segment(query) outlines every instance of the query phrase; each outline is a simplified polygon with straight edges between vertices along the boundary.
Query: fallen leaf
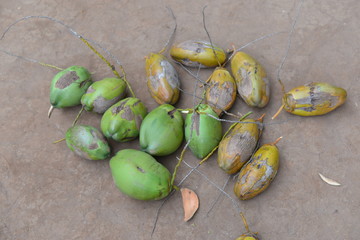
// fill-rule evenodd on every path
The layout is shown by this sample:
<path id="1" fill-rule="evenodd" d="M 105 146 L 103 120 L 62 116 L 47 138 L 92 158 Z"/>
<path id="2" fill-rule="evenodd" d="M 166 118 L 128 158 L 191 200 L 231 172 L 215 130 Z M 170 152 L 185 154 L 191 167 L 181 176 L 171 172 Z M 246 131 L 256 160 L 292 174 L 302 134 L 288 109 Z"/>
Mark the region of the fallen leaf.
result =
<path id="1" fill-rule="evenodd" d="M 341 184 L 334 180 L 328 178 L 324 176 L 320 173 L 318 173 L 321 179 L 328 184 L 334 186 L 340 186 Z"/>
<path id="2" fill-rule="evenodd" d="M 199 206 L 199 201 L 198 197 L 195 192 L 190 189 L 186 188 L 181 188 L 181 192 L 183 204 L 184 214 L 184 221 L 186 222 L 190 220 L 196 212 Z"/>

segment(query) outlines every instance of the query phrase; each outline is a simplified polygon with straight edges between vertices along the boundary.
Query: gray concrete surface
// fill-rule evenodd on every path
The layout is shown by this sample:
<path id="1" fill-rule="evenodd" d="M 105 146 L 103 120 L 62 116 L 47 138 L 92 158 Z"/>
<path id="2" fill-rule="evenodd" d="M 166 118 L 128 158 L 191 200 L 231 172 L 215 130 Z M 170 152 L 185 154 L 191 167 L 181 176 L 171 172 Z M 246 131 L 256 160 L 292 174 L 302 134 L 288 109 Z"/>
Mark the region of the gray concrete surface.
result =
<path id="1" fill-rule="evenodd" d="M 344 106 L 325 116 L 305 118 L 283 113 L 275 120 L 269 120 L 280 105 L 281 91 L 276 79 L 276 72 L 287 47 L 288 33 L 279 34 L 250 46 L 245 50 L 263 64 L 270 76 L 272 93 L 270 103 L 264 110 L 255 110 L 254 117 L 266 112 L 266 128 L 261 143 L 270 142 L 280 136 L 285 137 L 278 145 L 281 152 L 281 165 L 278 175 L 267 191 L 249 201 L 237 201 L 232 189 L 235 180 L 231 179 L 225 190 L 245 214 L 252 230 L 257 231 L 263 240 L 288 239 L 331 239 L 354 240 L 360 236 L 360 182 L 359 145 L 360 61 L 359 1 L 305 0 L 293 35 L 290 51 L 280 76 L 288 90 L 311 81 L 324 81 L 345 88 L 348 92 L 348 100 Z M 52 141 L 62 138 L 79 110 L 79 107 L 55 111 L 51 119 L 46 118 L 49 105 L 49 86 L 55 70 L 0 53 L 0 101 L 1 105 L 0 118 L 0 239 L 150 239 L 156 213 L 162 201 L 144 202 L 130 199 L 119 192 L 113 184 L 107 160 L 94 162 L 79 159 L 62 143 L 54 145 Z M 226 49 L 233 44 L 239 47 L 263 35 L 279 31 L 289 32 L 299 1 L 237 1 L 233 0 L 215 1 L 136 0 L 132 1 L 98 0 L 22 0 L 16 1 L 0 0 L 0 31 L 17 19 L 29 15 L 51 16 L 63 21 L 85 36 L 99 42 L 119 58 L 136 93 L 150 110 L 157 106 L 145 87 L 144 56 L 163 47 L 174 25 L 165 6 L 171 7 L 177 17 L 178 29 L 174 42 L 192 39 L 207 39 L 202 23 L 202 7 L 206 5 L 207 26 L 214 43 Z M 153 239 L 234 239 L 245 231 L 238 211 L 231 199 L 222 194 L 214 206 L 219 190 L 199 173 L 194 172 L 181 185 L 195 190 L 200 198 L 200 209 L 191 221 L 184 224 L 180 193 L 176 193 L 162 207 Z M 0 48 L 64 68 L 74 64 L 86 66 L 94 73 L 94 80 L 113 75 L 106 65 L 84 45 L 60 26 L 45 20 L 30 20 L 16 25 L 0 43 Z M 198 169 L 221 188 L 229 177 L 219 169 L 214 156 Z M 177 66 L 183 87 L 187 91 L 192 91 L 195 80 Z M 100 115 L 85 113 L 80 122 L 99 127 Z M 180 151 L 159 160 L 172 171 Z M 126 143 L 111 143 L 115 151 L 126 148 L 139 148 L 138 141 Z M 319 172 L 340 182 L 340 187 L 329 186 L 318 177 Z M 192 107 L 193 98 L 183 94 L 177 108 Z M 250 110 L 239 98 L 231 111 L 245 113 Z M 185 156 L 185 161 L 193 166 L 199 161 L 188 151 Z M 176 182 L 180 181 L 190 169 L 183 163 Z M 200 77 L 205 80 L 212 70 L 201 70 Z"/>

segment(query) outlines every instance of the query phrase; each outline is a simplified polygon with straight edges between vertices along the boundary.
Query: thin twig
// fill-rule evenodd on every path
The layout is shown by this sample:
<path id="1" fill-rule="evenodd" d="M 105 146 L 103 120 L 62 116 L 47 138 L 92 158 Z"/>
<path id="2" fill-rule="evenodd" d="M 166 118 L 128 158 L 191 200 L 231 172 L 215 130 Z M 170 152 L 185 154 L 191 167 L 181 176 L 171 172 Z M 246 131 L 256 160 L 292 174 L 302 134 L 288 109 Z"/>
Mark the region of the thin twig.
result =
<path id="1" fill-rule="evenodd" d="M 240 209 L 238 202 L 230 196 L 227 192 L 223 191 L 221 187 L 220 187 L 208 178 L 207 175 L 202 172 L 195 167 L 195 168 L 193 167 L 185 161 L 183 161 L 184 164 L 190 168 L 194 168 L 194 172 L 195 171 L 201 175 L 203 177 L 212 185 L 225 195 L 226 197 L 230 199 L 238 211 L 241 212 Z"/>
<path id="2" fill-rule="evenodd" d="M 85 105 L 83 105 L 81 109 L 77 115 L 72 125 L 72 126 L 76 126 L 75 125 L 78 121 L 83 112 L 85 108 Z"/>
<path id="3" fill-rule="evenodd" d="M 252 124 L 256 124 L 262 127 L 264 124 L 265 123 L 257 122 L 249 122 L 237 121 L 233 120 L 221 119 L 210 114 L 206 113 L 204 113 L 208 116 L 212 118 L 222 122 L 237 123 Z"/>
<path id="4" fill-rule="evenodd" d="M 277 71 L 277 79 L 279 82 L 282 88 L 282 92 L 285 93 L 285 87 L 280 78 L 280 73 L 283 66 L 288 55 L 290 48 L 292 40 L 292 36 L 295 29 L 295 26 L 297 22 L 298 18 L 299 17 L 301 8 L 304 1 L 305 0 L 300 0 L 300 2 L 297 8 L 297 10 L 295 18 L 292 24 L 291 29 L 289 33 L 287 48 L 286 47 L 285 55 L 283 58 Z"/>
<path id="5" fill-rule="evenodd" d="M 204 29 L 207 35 L 211 45 L 212 50 L 216 59 L 218 63 L 218 66 L 222 66 L 221 65 L 216 52 L 214 48 L 214 46 L 212 42 L 212 40 L 208 31 L 206 27 L 205 14 L 205 10 L 207 7 L 207 6 L 206 4 L 203 8 L 202 12 L 203 18 L 203 23 Z"/>
<path id="6" fill-rule="evenodd" d="M 160 212 L 165 203 L 171 198 L 176 191 L 174 190 L 172 190 L 168 196 L 164 199 L 158 208 L 156 212 L 156 215 L 152 230 L 151 235 L 151 240 L 153 235 L 153 234 L 156 228 L 157 223 L 159 218 Z"/>
<path id="7" fill-rule="evenodd" d="M 235 52 L 241 51 L 243 49 L 255 43 L 264 39 L 266 39 L 279 34 L 281 33 L 285 33 L 288 31 L 278 31 L 280 32 L 271 33 L 260 37 L 248 43 L 237 49 L 236 50 Z M 225 66 L 232 58 L 235 54 L 232 54 L 228 59 L 223 65 Z"/>
<path id="8" fill-rule="evenodd" d="M 62 138 L 62 139 L 57 140 L 52 143 L 55 144 L 56 144 L 65 140 L 66 140 L 66 138 Z"/>
<path id="9" fill-rule="evenodd" d="M 222 195 L 222 192 L 220 192 L 218 196 L 210 208 L 207 213 L 207 216 L 209 216 L 209 214 L 212 210 L 216 204 L 219 200 Z M 225 191 L 225 189 L 227 185 L 228 184 L 230 179 L 231 179 L 231 175 L 229 175 L 227 180 L 223 186 L 222 190 Z"/>
<path id="10" fill-rule="evenodd" d="M 34 63 L 40 64 L 40 65 L 56 69 L 57 70 L 62 71 L 63 69 L 54 65 L 49 64 L 42 62 L 39 61 L 34 59 L 22 56 L 14 54 L 14 53 L 1 49 L 0 50 L 0 51 L 6 54 L 20 59 Z"/>
<path id="11" fill-rule="evenodd" d="M 203 84 L 206 85 L 207 83 L 201 79 L 188 69 L 181 63 L 179 62 L 174 62 L 179 65 L 189 74 L 197 80 Z"/>
<path id="12" fill-rule="evenodd" d="M 171 8 L 167 6 L 166 7 L 170 12 L 174 22 L 174 27 L 172 32 L 164 47 L 159 51 L 159 54 L 162 54 L 167 48 L 175 34 L 177 27 L 177 23 L 176 18 Z"/>

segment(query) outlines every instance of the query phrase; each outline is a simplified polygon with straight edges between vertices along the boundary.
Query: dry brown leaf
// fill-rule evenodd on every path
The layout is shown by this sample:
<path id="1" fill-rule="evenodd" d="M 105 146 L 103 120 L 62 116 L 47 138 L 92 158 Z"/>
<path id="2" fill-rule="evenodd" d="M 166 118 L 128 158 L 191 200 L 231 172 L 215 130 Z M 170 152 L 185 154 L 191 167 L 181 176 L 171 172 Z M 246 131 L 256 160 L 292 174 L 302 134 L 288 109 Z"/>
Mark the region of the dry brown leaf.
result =
<path id="1" fill-rule="evenodd" d="M 186 222 L 190 220 L 196 212 L 199 206 L 199 201 L 198 197 L 196 193 L 190 189 L 186 188 L 181 188 L 181 192 L 183 204 L 184 214 L 184 221 Z"/>
<path id="2" fill-rule="evenodd" d="M 320 173 L 318 173 L 321 179 L 328 184 L 334 186 L 340 186 L 341 184 L 334 180 L 328 178 L 324 176 Z"/>

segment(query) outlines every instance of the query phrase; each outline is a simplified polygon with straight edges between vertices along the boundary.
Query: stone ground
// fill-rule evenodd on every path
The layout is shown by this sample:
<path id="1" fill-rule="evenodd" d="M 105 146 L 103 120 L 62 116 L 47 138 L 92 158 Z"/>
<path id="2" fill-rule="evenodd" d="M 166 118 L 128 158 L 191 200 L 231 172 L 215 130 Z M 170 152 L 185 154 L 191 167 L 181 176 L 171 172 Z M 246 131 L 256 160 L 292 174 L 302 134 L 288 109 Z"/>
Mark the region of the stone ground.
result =
<path id="1" fill-rule="evenodd" d="M 172 31 L 173 23 L 166 6 L 171 7 L 176 15 L 178 27 L 174 42 L 192 39 L 207 39 L 202 20 L 202 7 L 207 5 L 206 13 L 207 27 L 214 43 L 225 49 L 235 45 L 239 47 L 263 35 L 281 31 L 287 31 L 247 47 L 245 51 L 255 57 L 266 69 L 271 80 L 271 101 L 266 108 L 254 111 L 254 118 L 266 111 L 266 127 L 261 143 L 271 142 L 281 135 L 285 138 L 278 144 L 281 152 L 281 166 L 278 174 L 268 190 L 252 200 L 244 201 L 237 200 L 232 190 L 235 180 L 231 178 L 225 189 L 229 196 L 221 195 L 217 187 L 221 188 L 229 177 L 217 167 L 215 155 L 199 168 L 200 172 L 194 172 L 180 185 L 195 190 L 200 197 L 200 208 L 192 220 L 184 223 L 180 194 L 176 193 L 163 205 L 152 239 L 234 239 L 245 231 L 237 208 L 244 212 L 252 230 L 258 232 L 262 239 L 330 239 L 355 240 L 360 234 L 360 182 L 359 145 L 360 61 L 359 1 L 304 0 L 292 39 L 288 57 L 280 74 L 287 90 L 312 81 L 326 82 L 343 87 L 348 91 L 348 100 L 344 106 L 325 116 L 308 118 L 294 116 L 284 112 L 275 120 L 270 119 L 281 104 L 281 88 L 276 80 L 278 68 L 286 52 L 289 33 L 297 12 L 300 1 L 237 1 L 233 0 L 215 1 L 136 0 L 132 1 L 98 0 L 17 0 L 0 0 L 1 31 L 16 20 L 27 15 L 46 15 L 62 20 L 81 34 L 100 43 L 121 60 L 134 91 L 150 110 L 157 106 L 145 87 L 144 55 L 161 50 Z M 157 211 L 162 201 L 143 202 L 131 199 L 119 192 L 114 185 L 109 169 L 108 161 L 86 161 L 77 157 L 62 143 L 54 145 L 52 141 L 62 138 L 81 107 L 54 111 L 50 121 L 47 117 L 50 82 L 56 70 L 0 53 L 0 78 L 1 82 L 0 95 L 1 108 L 0 117 L 0 239 L 150 239 Z M 82 65 L 93 71 L 95 80 L 113 75 L 108 67 L 80 41 L 74 37 L 64 28 L 47 20 L 32 19 L 14 26 L 0 42 L 0 48 L 27 57 L 64 68 L 73 65 Z M 194 89 L 195 80 L 177 65 L 183 89 L 190 92 Z M 101 116 L 85 112 L 79 123 L 99 126 Z M 158 159 L 172 171 L 181 149 L 175 154 Z M 122 144 L 111 142 L 115 152 L 125 148 L 140 149 L 137 141 Z M 187 108 L 193 106 L 193 97 L 184 93 L 176 107 Z M 340 187 L 329 186 L 318 177 L 319 172 L 342 183 Z M 251 110 L 239 99 L 231 111 L 245 113 Z M 198 160 L 188 151 L 185 156 L 185 162 L 195 167 Z M 177 183 L 189 172 L 190 168 L 183 164 L 179 171 Z M 200 77 L 205 80 L 212 70 L 201 70 Z"/>

